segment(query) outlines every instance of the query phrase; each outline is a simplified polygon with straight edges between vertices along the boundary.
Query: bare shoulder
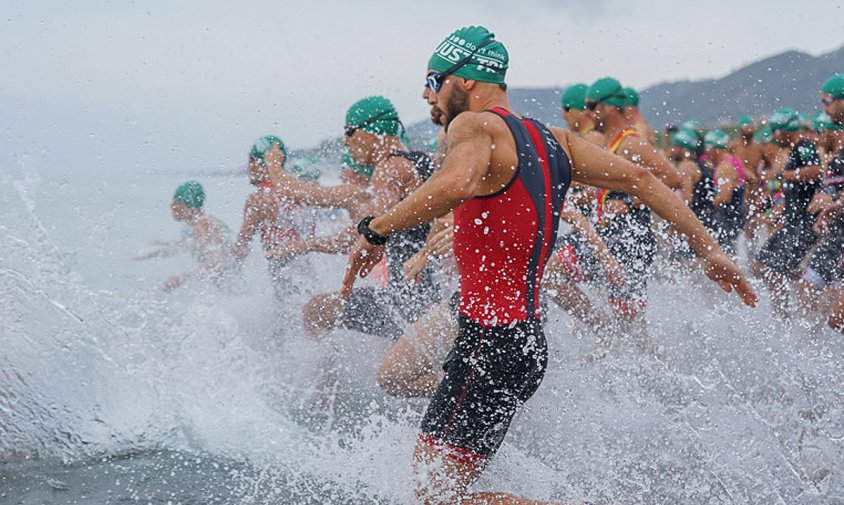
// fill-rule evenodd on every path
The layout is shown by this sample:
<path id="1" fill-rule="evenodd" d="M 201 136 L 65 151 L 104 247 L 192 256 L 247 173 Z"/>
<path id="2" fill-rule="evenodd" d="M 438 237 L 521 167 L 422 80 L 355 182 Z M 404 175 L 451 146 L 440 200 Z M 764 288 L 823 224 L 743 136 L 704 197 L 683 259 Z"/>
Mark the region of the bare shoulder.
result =
<path id="1" fill-rule="evenodd" d="M 448 129 L 446 133 L 447 142 L 449 146 L 453 146 L 461 142 L 469 141 L 488 140 L 507 130 L 506 124 L 500 116 L 490 112 L 475 112 L 467 111 L 460 114 L 448 125 Z"/>

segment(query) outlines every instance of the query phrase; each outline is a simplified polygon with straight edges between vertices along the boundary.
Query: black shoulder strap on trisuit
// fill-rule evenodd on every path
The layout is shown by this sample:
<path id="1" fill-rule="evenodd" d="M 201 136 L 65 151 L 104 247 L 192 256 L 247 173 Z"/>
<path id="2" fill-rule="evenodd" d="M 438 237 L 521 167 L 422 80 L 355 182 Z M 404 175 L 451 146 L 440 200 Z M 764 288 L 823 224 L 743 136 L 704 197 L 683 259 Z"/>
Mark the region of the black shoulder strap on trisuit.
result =
<path id="1" fill-rule="evenodd" d="M 423 152 L 419 151 L 409 151 L 393 150 L 392 156 L 402 157 L 412 162 L 417 172 L 424 181 L 427 181 L 434 172 L 434 164 L 430 156 Z"/>

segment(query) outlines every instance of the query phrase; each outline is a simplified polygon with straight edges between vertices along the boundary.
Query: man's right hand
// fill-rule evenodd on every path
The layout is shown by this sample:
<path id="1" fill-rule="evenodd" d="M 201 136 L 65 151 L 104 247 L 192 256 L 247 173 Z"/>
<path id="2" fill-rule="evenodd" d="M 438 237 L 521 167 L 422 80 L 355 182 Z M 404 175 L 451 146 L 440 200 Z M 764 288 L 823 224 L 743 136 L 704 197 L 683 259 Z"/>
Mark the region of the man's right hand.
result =
<path id="1" fill-rule="evenodd" d="M 717 251 L 709 254 L 704 259 L 704 269 L 707 276 L 712 280 L 718 283 L 721 288 L 728 293 L 734 290 L 745 304 L 751 307 L 756 307 L 757 297 L 755 293 L 742 272 L 719 248 Z"/>

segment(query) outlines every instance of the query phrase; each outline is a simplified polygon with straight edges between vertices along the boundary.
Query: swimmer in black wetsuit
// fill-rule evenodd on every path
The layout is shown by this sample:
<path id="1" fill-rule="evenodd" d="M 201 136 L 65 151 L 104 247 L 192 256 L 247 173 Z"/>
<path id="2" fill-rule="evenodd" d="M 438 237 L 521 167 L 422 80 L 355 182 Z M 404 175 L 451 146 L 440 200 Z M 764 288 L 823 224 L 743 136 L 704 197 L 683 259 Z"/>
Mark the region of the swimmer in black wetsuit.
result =
<path id="1" fill-rule="evenodd" d="M 312 338 L 319 340 L 324 332 L 341 327 L 394 339 L 398 338 L 407 324 L 413 322 L 439 300 L 440 293 L 428 269 L 417 275 L 418 282 L 409 282 L 404 279 L 403 264 L 423 247 L 430 225 L 425 223 L 403 232 L 388 244 L 386 256 L 387 277 L 385 286 L 370 286 L 358 288 L 345 300 L 335 293 L 320 294 L 311 298 L 303 309 L 306 330 Z M 345 143 L 354 161 L 361 165 L 374 167 L 370 182 L 373 199 L 369 212 L 380 212 L 396 204 L 425 181 L 433 171 L 433 163 L 423 153 L 409 152 L 401 140 L 402 126 L 397 112 L 391 102 L 383 97 L 377 96 L 363 99 L 352 105 L 347 113 Z"/>
<path id="2" fill-rule="evenodd" d="M 649 272 L 656 250 L 656 239 L 651 226 L 651 211 L 637 200 L 622 192 L 614 191 L 602 191 L 597 196 L 597 211 L 598 231 L 612 254 L 624 267 L 626 278 L 624 287 L 610 289 L 610 305 L 619 320 L 626 323 L 644 322 L 644 311 L 647 305 L 647 285 Z M 589 87 L 586 100 L 588 109 L 592 111 L 596 124 L 596 128 L 604 134 L 608 143 L 607 148 L 613 153 L 652 172 L 655 176 L 671 189 L 682 189 L 682 180 L 670 162 L 647 141 L 628 121 L 624 113 L 628 103 L 628 94 L 616 79 L 607 77 L 598 80 Z"/>
<path id="3" fill-rule="evenodd" d="M 784 108 L 773 114 L 769 121 L 774 138 L 779 145 L 789 150 L 785 165 L 780 177 L 785 198 L 782 219 L 782 228 L 769 238 L 758 254 L 753 266 L 754 272 L 763 277 L 772 295 L 772 300 L 777 313 L 782 316 L 787 316 L 787 297 L 789 281 L 802 260 L 817 240 L 813 227 L 815 216 L 807 210 L 815 193 L 820 186 L 821 174 L 820 160 L 814 145 L 799 136 L 800 122 L 798 112 Z"/>

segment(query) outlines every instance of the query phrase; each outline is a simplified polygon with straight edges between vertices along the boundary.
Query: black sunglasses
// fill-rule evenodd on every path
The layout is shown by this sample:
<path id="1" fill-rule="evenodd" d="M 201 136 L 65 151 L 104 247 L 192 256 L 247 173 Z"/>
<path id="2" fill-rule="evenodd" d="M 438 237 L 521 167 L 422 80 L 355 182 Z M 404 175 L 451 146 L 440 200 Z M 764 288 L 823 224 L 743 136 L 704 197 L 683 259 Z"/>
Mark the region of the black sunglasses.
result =
<path id="1" fill-rule="evenodd" d="M 563 111 L 565 112 L 569 112 L 572 108 L 568 106 L 563 106 Z"/>
<path id="2" fill-rule="evenodd" d="M 481 42 L 479 45 L 466 56 L 460 60 L 443 72 L 432 71 L 427 76 L 425 86 L 432 90 L 434 93 L 438 93 L 442 87 L 446 77 L 466 65 L 477 52 L 481 48 L 495 42 L 494 38 L 490 37 Z"/>
<path id="3" fill-rule="evenodd" d="M 388 118 L 384 117 L 392 113 L 394 111 L 384 111 L 369 119 L 356 126 L 346 125 L 344 129 L 344 133 L 346 137 L 350 137 L 354 135 L 354 133 L 360 129 L 373 123 L 379 120 L 392 120 L 397 121 L 401 124 L 397 117 Z"/>
<path id="4" fill-rule="evenodd" d="M 598 105 L 600 103 L 597 101 L 587 101 L 586 104 L 586 108 L 590 111 L 594 111 Z"/>

